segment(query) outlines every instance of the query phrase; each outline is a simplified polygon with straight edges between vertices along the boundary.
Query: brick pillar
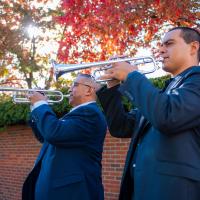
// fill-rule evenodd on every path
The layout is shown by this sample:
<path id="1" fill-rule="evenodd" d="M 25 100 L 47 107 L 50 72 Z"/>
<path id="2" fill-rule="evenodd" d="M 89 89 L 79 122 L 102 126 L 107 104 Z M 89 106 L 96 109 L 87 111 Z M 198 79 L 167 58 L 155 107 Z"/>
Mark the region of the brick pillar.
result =
<path id="1" fill-rule="evenodd" d="M 105 194 L 105 200 L 117 200 L 118 198 L 121 180 L 123 170 L 126 156 L 128 148 L 130 141 L 130 139 L 121 139 L 112 137 L 109 133 L 107 133 L 104 145 L 103 160 L 102 164 L 103 166 L 103 179 Z"/>

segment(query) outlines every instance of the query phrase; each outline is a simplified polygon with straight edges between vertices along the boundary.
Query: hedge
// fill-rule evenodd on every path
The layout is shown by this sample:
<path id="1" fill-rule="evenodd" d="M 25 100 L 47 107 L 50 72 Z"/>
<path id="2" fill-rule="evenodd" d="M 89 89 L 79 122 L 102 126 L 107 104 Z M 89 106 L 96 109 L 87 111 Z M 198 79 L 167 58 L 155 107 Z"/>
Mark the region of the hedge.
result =
<path id="1" fill-rule="evenodd" d="M 17 104 L 13 103 L 12 99 L 9 95 L 2 94 L 0 97 L 0 130 L 3 130 L 7 126 L 19 124 L 26 124 L 28 120 L 30 112 L 30 105 L 28 104 Z M 59 117 L 60 117 L 67 113 L 72 108 L 69 104 L 67 99 L 66 98 L 60 103 L 51 105 L 52 108 L 57 115 Z M 155 86 L 161 89 L 164 85 L 165 81 L 171 77 L 169 76 L 164 76 L 162 77 L 150 79 Z M 124 104 L 128 111 L 132 106 L 128 100 L 124 98 Z M 62 88 L 61 91 L 66 94 L 67 93 L 66 89 Z"/>

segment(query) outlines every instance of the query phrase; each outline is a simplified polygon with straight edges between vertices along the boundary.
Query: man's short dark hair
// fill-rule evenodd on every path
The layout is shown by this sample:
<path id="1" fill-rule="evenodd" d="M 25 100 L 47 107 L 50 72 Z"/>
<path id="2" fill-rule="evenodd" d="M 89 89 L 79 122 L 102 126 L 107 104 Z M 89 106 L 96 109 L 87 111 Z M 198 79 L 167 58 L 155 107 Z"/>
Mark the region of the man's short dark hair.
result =
<path id="1" fill-rule="evenodd" d="M 93 76 L 89 74 L 82 73 L 78 73 L 78 76 L 80 76 L 88 79 L 92 81 L 92 82 L 96 82 L 94 76 Z"/>
<path id="2" fill-rule="evenodd" d="M 93 76 L 89 74 L 79 73 L 78 76 L 80 76 L 91 79 L 95 79 L 94 78 Z"/>
<path id="3" fill-rule="evenodd" d="M 188 45 L 190 43 L 196 41 L 199 43 L 200 46 L 200 32 L 197 30 L 193 28 L 187 27 L 177 27 L 170 29 L 169 32 L 175 30 L 181 30 L 181 35 L 180 35 Z M 200 48 L 199 46 L 198 55 L 198 59 L 200 62 Z"/>

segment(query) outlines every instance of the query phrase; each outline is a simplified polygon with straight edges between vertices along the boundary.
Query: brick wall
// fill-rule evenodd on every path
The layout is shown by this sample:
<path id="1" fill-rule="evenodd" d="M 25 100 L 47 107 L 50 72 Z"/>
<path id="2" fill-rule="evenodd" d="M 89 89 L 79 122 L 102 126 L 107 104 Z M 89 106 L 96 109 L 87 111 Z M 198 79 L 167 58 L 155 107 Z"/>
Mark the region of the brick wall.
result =
<path id="1" fill-rule="evenodd" d="M 36 140 L 33 135 L 30 128 L 26 126 L 13 126 L 0 133 L 0 200 L 21 200 L 21 188 L 24 180 L 31 169 L 38 154 L 41 146 Z M 105 192 L 105 200 L 117 200 L 119 189 L 122 171 L 127 150 L 129 143 L 129 139 L 120 139 L 114 138 L 107 134 L 106 139 L 104 144 L 103 165 L 103 181 Z"/>
<path id="2" fill-rule="evenodd" d="M 106 137 L 104 145 L 103 159 L 102 163 L 103 167 L 102 175 L 103 173 L 103 181 L 105 193 L 105 200 L 117 200 L 119 191 L 121 178 L 123 170 L 125 159 L 129 144 L 129 139 L 121 139 L 112 137 L 109 133 L 108 133 Z"/>

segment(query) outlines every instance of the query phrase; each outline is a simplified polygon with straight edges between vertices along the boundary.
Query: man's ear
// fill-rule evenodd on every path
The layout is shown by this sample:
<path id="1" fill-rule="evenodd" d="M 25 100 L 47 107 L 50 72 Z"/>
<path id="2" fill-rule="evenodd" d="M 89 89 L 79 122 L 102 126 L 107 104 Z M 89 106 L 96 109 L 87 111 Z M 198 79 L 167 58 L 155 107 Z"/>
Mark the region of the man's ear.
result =
<path id="1" fill-rule="evenodd" d="M 100 90 L 103 86 L 103 85 L 97 82 L 95 82 L 94 85 L 95 92 L 96 91 Z"/>
<path id="2" fill-rule="evenodd" d="M 198 54 L 199 49 L 200 47 L 200 43 L 198 41 L 195 41 L 191 42 L 191 55 Z"/>
<path id="3" fill-rule="evenodd" d="M 86 96 L 91 96 L 91 95 L 93 92 L 93 88 L 92 87 L 88 87 L 86 94 Z"/>

